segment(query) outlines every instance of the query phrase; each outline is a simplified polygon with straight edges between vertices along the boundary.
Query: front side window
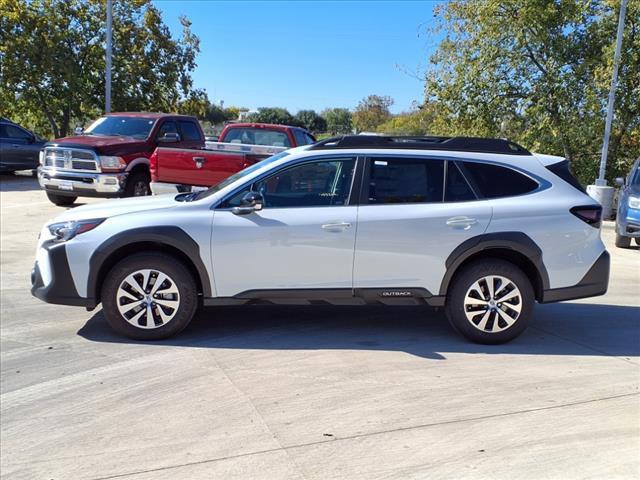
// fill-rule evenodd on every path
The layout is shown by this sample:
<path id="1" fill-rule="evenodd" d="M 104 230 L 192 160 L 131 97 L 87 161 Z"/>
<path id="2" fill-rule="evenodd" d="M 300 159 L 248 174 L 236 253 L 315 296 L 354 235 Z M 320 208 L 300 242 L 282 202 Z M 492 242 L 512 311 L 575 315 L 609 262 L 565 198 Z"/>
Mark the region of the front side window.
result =
<path id="1" fill-rule="evenodd" d="M 305 132 L 301 130 L 293 130 L 294 136 L 296 140 L 297 145 L 300 146 L 311 144 L 315 143 L 315 142 L 310 135 Z"/>
<path id="2" fill-rule="evenodd" d="M 271 176 L 257 182 L 251 187 L 239 192 L 223 204 L 223 208 L 227 208 L 240 205 L 242 197 L 250 190 L 260 192 L 264 199 L 264 208 L 287 208 L 333 206 L 343 206 L 348 204 L 355 170 L 355 159 L 338 159 L 307 163 L 282 170 Z"/>
<path id="3" fill-rule="evenodd" d="M 155 122 L 153 118 L 121 116 L 106 116 L 98 119 L 85 130 L 84 134 L 90 135 L 111 136 L 128 136 L 140 139 L 147 138 Z"/>
<path id="4" fill-rule="evenodd" d="M 442 202 L 443 198 L 444 161 L 428 159 L 394 158 L 375 158 L 370 160 L 369 204 L 427 203 Z"/>
<path id="5" fill-rule="evenodd" d="M 33 137 L 27 132 L 17 127 L 10 125 L 0 125 L 0 137 L 7 138 L 24 140 L 28 140 Z"/>
<path id="6" fill-rule="evenodd" d="M 177 134 L 178 133 L 176 123 L 173 121 L 165 121 L 161 126 L 158 132 L 157 137 L 158 138 L 162 137 L 166 134 L 170 133 L 173 134 Z"/>
<path id="7" fill-rule="evenodd" d="M 524 194 L 533 191 L 538 187 L 538 183 L 532 179 L 517 171 L 510 168 L 486 163 L 474 162 L 463 162 L 465 174 L 484 198 L 499 198 Z"/>
<path id="8" fill-rule="evenodd" d="M 232 128 L 225 135 L 224 142 L 254 145 L 274 146 L 291 148 L 290 141 L 286 133 L 280 131 L 255 128 Z"/>

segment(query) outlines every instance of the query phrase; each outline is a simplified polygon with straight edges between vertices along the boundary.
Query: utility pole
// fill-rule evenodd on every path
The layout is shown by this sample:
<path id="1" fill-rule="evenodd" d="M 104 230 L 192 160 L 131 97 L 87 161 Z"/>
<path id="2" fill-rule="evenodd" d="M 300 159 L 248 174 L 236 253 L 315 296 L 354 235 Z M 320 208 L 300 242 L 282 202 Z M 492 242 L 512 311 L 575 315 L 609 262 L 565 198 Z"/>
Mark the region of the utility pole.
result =
<path id="1" fill-rule="evenodd" d="M 107 17 L 106 32 L 106 52 L 105 85 L 105 112 L 108 113 L 111 111 L 111 81 L 112 59 L 112 0 L 106 0 Z"/>
<path id="2" fill-rule="evenodd" d="M 609 141 L 614 109 L 615 96 L 621 51 L 623 37 L 626 8 L 628 0 L 622 0 L 620 7 L 616 46 L 614 57 L 612 80 L 608 100 L 608 107 L 605 126 L 605 130 L 602 150 L 599 174 L 598 178 L 595 183 L 598 186 L 606 186 L 606 181 L 605 176 L 608 153 Z"/>
<path id="3" fill-rule="evenodd" d="M 625 15 L 628 0 L 621 0 L 617 33 L 615 54 L 614 55 L 612 79 L 608 100 L 607 112 L 599 173 L 594 185 L 587 186 L 587 193 L 602 205 L 602 218 L 609 219 L 613 217 L 613 200 L 615 188 L 607 185 L 605 177 L 611 128 L 613 118 L 615 97 L 623 36 Z"/>

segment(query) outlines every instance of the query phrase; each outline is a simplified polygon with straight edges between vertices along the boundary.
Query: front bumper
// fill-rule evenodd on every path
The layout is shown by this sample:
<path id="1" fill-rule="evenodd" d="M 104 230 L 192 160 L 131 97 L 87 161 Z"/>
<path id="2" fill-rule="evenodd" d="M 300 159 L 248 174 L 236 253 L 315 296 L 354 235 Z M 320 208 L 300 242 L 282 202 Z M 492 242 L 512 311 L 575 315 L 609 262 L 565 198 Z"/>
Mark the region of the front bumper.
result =
<path id="1" fill-rule="evenodd" d="M 46 242 L 39 247 L 36 261 L 31 274 L 31 281 L 32 285 L 31 292 L 34 296 L 48 303 L 77 306 L 92 308 L 96 306 L 95 299 L 81 297 L 76 290 L 70 270 L 64 244 L 50 242 Z"/>
<path id="2" fill-rule="evenodd" d="M 102 173 L 80 172 L 61 170 L 49 167 L 38 167 L 38 180 L 42 188 L 49 192 L 61 195 L 74 196 L 111 197 L 118 197 L 123 193 L 128 173 L 124 172 L 120 173 Z"/>
<path id="3" fill-rule="evenodd" d="M 596 261 L 578 284 L 570 287 L 544 290 L 541 303 L 546 303 L 576 299 L 603 295 L 607 292 L 610 269 L 610 254 L 605 250 Z"/>
<path id="4" fill-rule="evenodd" d="M 640 218 L 631 218 L 627 217 L 625 218 L 619 218 L 616 223 L 616 231 L 621 235 L 627 237 L 631 237 L 636 238 L 640 237 Z"/>

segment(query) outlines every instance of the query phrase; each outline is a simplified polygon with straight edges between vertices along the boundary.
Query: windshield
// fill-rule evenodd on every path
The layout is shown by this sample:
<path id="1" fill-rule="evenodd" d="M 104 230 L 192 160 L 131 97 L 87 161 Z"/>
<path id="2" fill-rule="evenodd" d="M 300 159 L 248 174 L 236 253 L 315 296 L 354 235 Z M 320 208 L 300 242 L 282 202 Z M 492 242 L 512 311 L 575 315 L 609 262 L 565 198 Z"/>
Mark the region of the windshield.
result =
<path id="1" fill-rule="evenodd" d="M 288 152 L 284 151 L 263 160 L 234 174 L 217 184 L 204 191 L 198 192 L 192 196 L 189 200 L 198 200 L 212 195 L 226 187 L 261 168 L 282 158 L 290 154 Z"/>
<path id="2" fill-rule="evenodd" d="M 152 118 L 121 116 L 106 116 L 98 119 L 89 126 L 84 132 L 84 134 L 91 135 L 116 136 L 127 136 L 140 139 L 146 139 L 148 136 L 156 120 Z"/>
<path id="3" fill-rule="evenodd" d="M 632 186 L 640 186 L 640 164 L 635 170 L 635 171 L 633 175 L 630 180 L 629 184 Z"/>

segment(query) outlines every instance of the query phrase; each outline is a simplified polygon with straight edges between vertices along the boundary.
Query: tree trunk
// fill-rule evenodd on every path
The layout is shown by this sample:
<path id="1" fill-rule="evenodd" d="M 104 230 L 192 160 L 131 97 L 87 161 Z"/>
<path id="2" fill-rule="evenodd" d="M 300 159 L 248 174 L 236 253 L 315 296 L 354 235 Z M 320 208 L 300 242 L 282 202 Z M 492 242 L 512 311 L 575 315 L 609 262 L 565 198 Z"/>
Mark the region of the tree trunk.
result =
<path id="1" fill-rule="evenodd" d="M 46 102 L 43 97 L 40 89 L 36 87 L 35 90 L 41 105 L 41 107 L 45 114 L 50 125 L 54 138 L 60 138 L 60 131 L 58 126 L 52 113 L 49 109 Z"/>

